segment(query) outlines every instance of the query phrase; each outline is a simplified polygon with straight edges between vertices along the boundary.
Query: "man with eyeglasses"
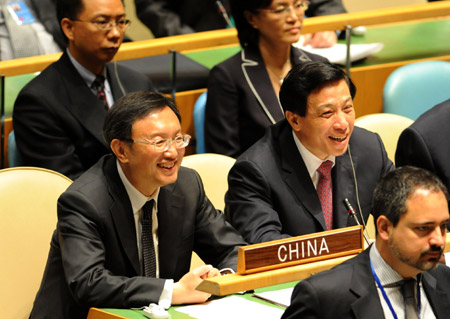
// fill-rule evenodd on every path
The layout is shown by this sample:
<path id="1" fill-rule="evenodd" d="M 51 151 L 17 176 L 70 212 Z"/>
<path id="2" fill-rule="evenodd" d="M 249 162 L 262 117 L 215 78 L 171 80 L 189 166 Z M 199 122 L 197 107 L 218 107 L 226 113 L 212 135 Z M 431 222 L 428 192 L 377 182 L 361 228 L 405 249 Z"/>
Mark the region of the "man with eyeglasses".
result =
<path id="1" fill-rule="evenodd" d="M 179 166 L 191 137 L 181 131 L 180 115 L 172 100 L 159 93 L 147 92 L 134 92 L 120 99 L 107 115 L 103 131 L 104 136 L 114 155 L 106 155 L 72 184 L 60 197 L 58 203 L 58 224 L 52 239 L 49 257 L 41 286 L 30 318 L 86 318 L 89 307 L 136 308 L 147 306 L 151 303 L 157 303 L 160 307 L 167 308 L 172 304 L 196 303 L 206 301 L 210 294 L 194 290 L 203 279 L 220 275 L 218 268 L 236 268 L 237 247 L 245 244 L 242 238 L 213 206 L 205 194 L 199 175 L 193 170 Z M 189 271 L 192 251 L 196 252 L 207 264 Z"/>
<path id="2" fill-rule="evenodd" d="M 108 148 L 104 141 L 101 133 L 102 125 L 108 109 L 113 105 L 115 100 L 129 92 L 152 90 L 152 85 L 146 76 L 114 63 L 108 64 L 113 59 L 121 44 L 126 30 L 130 23 L 126 18 L 122 0 L 57 0 L 57 12 L 62 30 L 68 41 L 67 48 L 59 60 L 51 65 L 21 90 L 14 107 L 13 122 L 17 145 L 23 165 L 43 167 L 58 171 L 74 180 L 95 163 L 102 156 L 108 153 Z"/>

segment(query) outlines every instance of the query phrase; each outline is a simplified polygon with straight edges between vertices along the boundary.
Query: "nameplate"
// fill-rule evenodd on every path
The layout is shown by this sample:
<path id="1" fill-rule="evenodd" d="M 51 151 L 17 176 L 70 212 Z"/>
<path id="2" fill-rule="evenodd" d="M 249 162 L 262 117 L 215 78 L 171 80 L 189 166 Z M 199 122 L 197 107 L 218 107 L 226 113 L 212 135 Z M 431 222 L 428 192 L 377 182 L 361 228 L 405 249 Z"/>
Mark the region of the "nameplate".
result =
<path id="1" fill-rule="evenodd" d="M 279 268 L 349 255 L 353 254 L 357 254 L 362 251 L 364 246 L 363 239 L 363 230 L 362 226 L 354 226 L 350 227 L 316 233 L 295 237 L 240 247 L 238 251 L 238 257 L 237 274 L 247 274 Z"/>

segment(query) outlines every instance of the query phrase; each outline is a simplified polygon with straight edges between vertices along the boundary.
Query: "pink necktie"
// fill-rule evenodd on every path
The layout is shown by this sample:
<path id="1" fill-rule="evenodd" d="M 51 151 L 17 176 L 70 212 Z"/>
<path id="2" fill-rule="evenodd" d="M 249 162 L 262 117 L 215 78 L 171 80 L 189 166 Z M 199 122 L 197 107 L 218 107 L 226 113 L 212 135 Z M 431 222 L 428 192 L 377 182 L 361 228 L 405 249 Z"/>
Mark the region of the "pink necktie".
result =
<path id="1" fill-rule="evenodd" d="M 320 175 L 318 184 L 317 189 L 318 196 L 320 200 L 327 230 L 331 230 L 333 227 L 333 204 L 332 191 L 331 170 L 333 165 L 332 161 L 326 160 L 328 161 L 323 162 L 317 170 Z"/>

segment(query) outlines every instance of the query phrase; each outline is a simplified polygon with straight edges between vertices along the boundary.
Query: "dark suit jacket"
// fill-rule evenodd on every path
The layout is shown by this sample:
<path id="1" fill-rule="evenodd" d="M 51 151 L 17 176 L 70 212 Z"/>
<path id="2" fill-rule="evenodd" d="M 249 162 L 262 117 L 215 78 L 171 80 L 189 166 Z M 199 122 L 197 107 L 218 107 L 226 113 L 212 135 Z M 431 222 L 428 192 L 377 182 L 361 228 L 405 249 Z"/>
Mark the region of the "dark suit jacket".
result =
<path id="1" fill-rule="evenodd" d="M 228 175 L 229 190 L 226 195 L 226 212 L 227 218 L 235 228 L 239 230 L 248 243 L 257 243 L 317 232 L 326 230 L 321 204 L 314 186 L 303 160 L 295 144 L 291 127 L 286 119 L 268 128 L 264 137 L 239 157 Z M 363 216 L 366 222 L 370 212 L 373 191 L 379 179 L 394 168 L 392 163 L 388 158 L 381 139 L 377 134 L 355 127 L 349 143 L 355 174 L 353 172 L 349 152 L 337 157 L 332 171 L 333 193 L 333 229 L 355 225 L 354 220 L 349 217 L 343 201 L 346 197 L 356 210 L 360 221 L 356 195 L 358 192 Z M 355 186 L 355 176 L 357 181 L 358 191 Z"/>
<path id="2" fill-rule="evenodd" d="M 215 0 L 135 0 L 136 11 L 138 17 L 152 32 L 157 37 L 162 37 L 188 33 L 226 28 L 227 24 L 223 17 L 219 11 Z M 333 14 L 345 12 L 341 0 L 311 0 L 310 6 L 307 12 L 307 16 L 316 16 Z M 221 2 L 231 18 L 230 0 L 223 0 Z"/>
<path id="3" fill-rule="evenodd" d="M 109 152 L 102 135 L 103 123 L 107 113 L 102 103 L 93 93 L 76 70 L 65 52 L 58 61 L 51 65 L 21 90 L 15 103 L 13 115 L 13 122 L 17 145 L 25 165 L 42 167 L 54 170 L 74 179 L 98 161 L 101 156 Z M 118 65 L 118 76 L 126 92 L 152 90 L 152 85 L 147 77 L 128 68 Z M 112 64 L 107 64 L 108 79 L 115 100 L 123 96 Z"/>
<path id="4" fill-rule="evenodd" d="M 337 266 L 331 270 L 320 273 L 300 282 L 295 288 L 291 300 L 291 304 L 286 310 L 281 319 L 311 319 L 315 318 L 326 319 L 379 319 L 385 317 L 370 266 L 369 249 L 367 249 L 357 256 Z M 423 286 L 434 313 L 437 319 L 448 318 L 450 311 L 450 287 L 448 283 L 450 279 L 450 269 L 440 264 L 435 270 L 423 273 Z"/>
<path id="5" fill-rule="evenodd" d="M 450 116 L 450 99 L 449 99 L 427 111 L 422 115 L 409 127 L 404 130 L 400 136 L 397 147 L 395 158 L 396 166 L 412 165 L 426 169 L 436 174 L 449 189 L 450 185 L 450 143 L 448 139 L 450 135 L 450 128 L 449 124 Z"/>
<path id="6" fill-rule="evenodd" d="M 237 54 L 216 66 L 211 71 L 208 82 L 208 95 L 205 116 L 205 144 L 207 152 L 218 153 L 234 157 L 238 156 L 263 136 L 266 128 L 284 118 L 284 112 L 272 85 L 263 60 L 259 50 L 245 48 Z M 325 58 L 292 47 L 291 61 L 294 65 L 311 60 L 326 60 Z"/>
<path id="7" fill-rule="evenodd" d="M 113 156 L 107 155 L 72 184 L 61 196 L 58 202 L 58 221 L 57 228 L 52 238 L 50 252 L 43 280 L 35 301 L 31 318 L 86 318 L 89 307 L 131 308 L 145 306 L 152 302 L 158 302 L 165 280 L 140 276 L 140 267 L 137 246 L 135 225 L 131 204 L 117 171 L 116 160 Z M 241 237 L 225 220 L 222 214 L 214 209 L 204 192 L 200 178 L 195 171 L 181 167 L 177 182 L 161 188 L 158 200 L 158 222 L 160 278 L 179 280 L 189 269 L 193 250 L 206 262 L 219 268 L 230 267 L 235 269 L 237 260 L 237 246 L 245 245 Z"/>

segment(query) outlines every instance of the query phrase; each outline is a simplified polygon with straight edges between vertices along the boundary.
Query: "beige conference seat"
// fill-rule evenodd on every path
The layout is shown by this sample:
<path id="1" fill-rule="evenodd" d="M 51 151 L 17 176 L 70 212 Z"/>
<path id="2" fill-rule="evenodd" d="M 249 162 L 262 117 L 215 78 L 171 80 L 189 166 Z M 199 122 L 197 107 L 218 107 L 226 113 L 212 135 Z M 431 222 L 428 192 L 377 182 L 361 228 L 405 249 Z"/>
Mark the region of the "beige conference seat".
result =
<path id="1" fill-rule="evenodd" d="M 51 236 L 56 226 L 57 218 L 57 199 L 73 181 L 61 174 L 47 169 L 32 167 L 16 167 L 0 170 L 0 252 L 2 260 L 0 264 L 0 300 L 1 318 L 10 319 L 23 319 L 29 317 L 34 299 L 42 278 L 50 246 Z"/>
<path id="2" fill-rule="evenodd" d="M 395 153 L 399 137 L 403 130 L 411 125 L 414 121 L 407 117 L 401 115 L 386 113 L 376 113 L 359 117 L 355 121 L 356 126 L 364 128 L 368 130 L 379 134 L 384 144 L 388 156 L 395 164 Z"/>
<path id="3" fill-rule="evenodd" d="M 235 162 L 235 159 L 224 155 L 209 153 L 203 153 L 201 154 L 197 154 L 185 156 L 182 162 L 182 166 L 194 169 L 198 172 L 202 180 L 206 194 L 216 209 L 223 211 L 225 206 L 225 202 L 224 200 L 225 194 L 228 189 L 228 183 L 227 179 L 229 171 Z M 197 254 L 193 253 L 191 264 L 191 269 L 204 264 Z"/>
<path id="4" fill-rule="evenodd" d="M 387 113 L 376 113 L 359 117 L 355 121 L 355 125 L 379 134 L 382 140 L 389 158 L 395 163 L 395 153 L 399 137 L 403 130 L 412 124 L 414 121 L 407 117 L 395 114 Z M 367 224 L 367 232 L 369 237 L 373 239 L 375 238 L 375 228 L 372 215 L 370 215 Z"/>

